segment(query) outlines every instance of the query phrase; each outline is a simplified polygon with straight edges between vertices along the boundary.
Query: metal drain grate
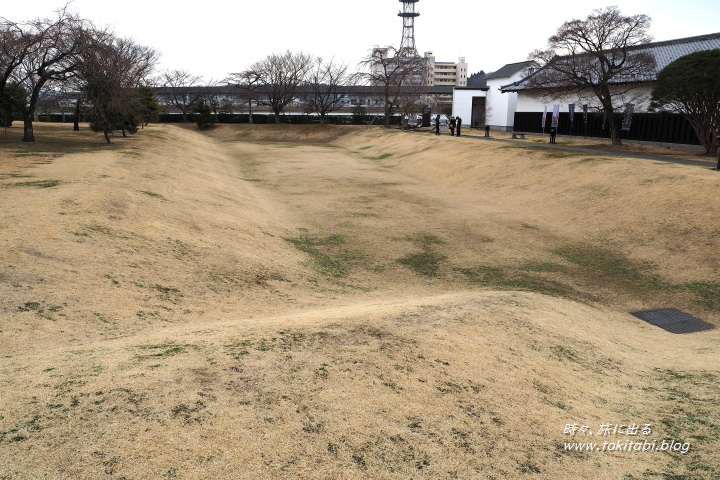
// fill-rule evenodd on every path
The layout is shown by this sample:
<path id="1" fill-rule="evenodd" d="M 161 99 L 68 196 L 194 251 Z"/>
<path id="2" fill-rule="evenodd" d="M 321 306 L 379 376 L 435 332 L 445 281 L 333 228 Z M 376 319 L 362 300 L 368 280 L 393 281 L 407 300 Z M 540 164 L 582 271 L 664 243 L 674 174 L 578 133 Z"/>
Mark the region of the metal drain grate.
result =
<path id="1" fill-rule="evenodd" d="M 646 311 L 630 312 L 633 315 L 651 324 L 659 327 L 669 332 L 677 334 L 691 333 L 714 329 L 713 325 L 697 318 L 688 313 L 675 309 L 662 309 Z"/>

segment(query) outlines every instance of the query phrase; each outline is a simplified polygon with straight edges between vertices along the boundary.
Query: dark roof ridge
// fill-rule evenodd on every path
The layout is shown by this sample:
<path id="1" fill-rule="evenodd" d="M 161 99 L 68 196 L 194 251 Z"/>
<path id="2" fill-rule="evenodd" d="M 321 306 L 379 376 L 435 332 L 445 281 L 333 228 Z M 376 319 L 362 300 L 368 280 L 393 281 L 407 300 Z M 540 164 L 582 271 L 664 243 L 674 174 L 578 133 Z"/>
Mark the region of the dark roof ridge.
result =
<path id="1" fill-rule="evenodd" d="M 661 41 L 635 45 L 630 48 L 636 49 L 652 47 L 657 47 L 687 43 L 701 41 L 716 38 L 720 38 L 720 32 L 717 33 L 707 34 L 677 39 Z"/>
<path id="2" fill-rule="evenodd" d="M 526 67 L 536 62 L 533 60 L 526 60 L 524 61 L 507 64 L 497 70 L 486 75 L 486 79 L 502 78 L 511 76 Z"/>
<path id="3" fill-rule="evenodd" d="M 668 46 L 702 41 L 720 38 L 720 32 L 716 33 L 677 39 L 646 43 L 634 45 L 627 47 L 627 51 L 634 50 L 645 50 Z M 558 55 L 551 60 L 548 64 L 559 59 L 575 57 L 582 55 L 589 55 L 591 56 L 599 52 L 581 52 L 583 53 L 563 55 Z M 608 52 L 614 50 L 611 48 L 602 50 L 600 52 Z"/>

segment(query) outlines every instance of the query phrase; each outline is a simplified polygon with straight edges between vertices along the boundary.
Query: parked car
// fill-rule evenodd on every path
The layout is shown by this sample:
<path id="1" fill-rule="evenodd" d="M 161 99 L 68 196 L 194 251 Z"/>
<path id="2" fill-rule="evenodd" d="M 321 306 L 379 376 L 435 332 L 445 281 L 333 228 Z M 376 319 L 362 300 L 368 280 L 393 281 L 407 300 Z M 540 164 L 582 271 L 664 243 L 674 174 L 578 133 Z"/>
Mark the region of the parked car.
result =
<path id="1" fill-rule="evenodd" d="M 407 120 L 407 124 L 406 124 L 408 129 L 414 129 L 419 127 L 420 125 L 419 120 L 416 118 L 411 118 Z"/>

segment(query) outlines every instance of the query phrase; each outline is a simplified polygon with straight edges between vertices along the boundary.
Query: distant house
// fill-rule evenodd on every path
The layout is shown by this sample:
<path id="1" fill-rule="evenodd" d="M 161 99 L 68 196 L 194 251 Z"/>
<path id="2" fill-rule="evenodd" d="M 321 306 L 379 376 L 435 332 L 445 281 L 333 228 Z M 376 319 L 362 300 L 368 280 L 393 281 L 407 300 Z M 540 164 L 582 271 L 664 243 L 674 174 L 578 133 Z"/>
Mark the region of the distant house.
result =
<path id="1" fill-rule="evenodd" d="M 650 54 L 655 60 L 655 69 L 649 74 L 638 78 L 624 77 L 615 79 L 613 87 L 618 94 L 617 103 L 621 114 L 626 103 L 633 103 L 633 129 L 625 134 L 624 138 L 675 143 L 693 143 L 697 141 L 691 128 L 681 115 L 656 114 L 648 113 L 652 88 L 658 73 L 671 62 L 681 57 L 694 52 L 720 48 L 720 33 L 711 34 L 667 41 L 655 42 L 631 47 L 632 51 Z M 531 83 L 532 77 L 539 74 L 543 69 L 552 69 L 553 61 L 540 69 L 530 72 L 522 78 L 514 81 L 505 82 L 499 90 L 507 95 L 516 96 L 516 100 L 509 100 L 508 104 L 515 103 L 515 109 L 513 122 L 515 129 L 528 132 L 540 132 L 543 128 L 541 119 L 542 113 L 546 107 L 551 111 L 554 104 L 559 104 L 561 113 L 559 133 L 586 133 L 591 136 L 600 136 L 604 134 L 602 116 L 599 101 L 591 92 L 581 90 L 573 94 L 565 94 L 553 99 L 540 99 Z M 582 114 L 583 105 L 587 105 L 588 114 L 591 118 L 587 130 L 579 127 L 579 121 L 575 120 L 573 130 L 569 120 L 569 104 L 575 104 L 575 115 Z M 559 57 L 554 61 L 562 61 L 565 57 Z M 544 131 L 548 131 L 547 124 Z"/>

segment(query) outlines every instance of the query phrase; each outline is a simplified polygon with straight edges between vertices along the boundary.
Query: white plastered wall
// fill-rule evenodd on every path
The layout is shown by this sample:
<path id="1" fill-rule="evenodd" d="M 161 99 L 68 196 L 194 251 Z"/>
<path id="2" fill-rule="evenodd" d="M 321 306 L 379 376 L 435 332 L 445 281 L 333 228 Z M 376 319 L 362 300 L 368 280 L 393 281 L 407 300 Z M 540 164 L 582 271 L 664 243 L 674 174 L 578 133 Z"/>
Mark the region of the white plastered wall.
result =
<path id="1" fill-rule="evenodd" d="M 590 111 L 598 111 L 600 106 L 599 100 L 591 94 L 581 95 L 570 95 L 555 99 L 538 99 L 529 95 L 523 91 L 517 94 L 517 104 L 515 112 L 542 112 L 545 105 L 548 107 L 548 112 L 552 112 L 553 104 L 560 104 L 561 111 L 567 111 L 567 105 L 571 103 L 576 103 L 576 111 L 582 111 L 582 104 L 588 104 Z M 647 112 L 649 107 L 652 85 L 642 85 L 633 89 L 629 92 L 623 95 L 618 95 L 614 104 L 622 109 L 622 105 L 629 103 L 634 103 L 635 107 L 634 111 L 638 113 Z M 623 92 L 628 89 L 618 87 L 612 89 L 617 93 L 621 91 Z"/>
<path id="2" fill-rule="evenodd" d="M 517 110 L 518 94 L 513 92 L 504 93 L 499 90 L 501 86 L 510 84 L 519 81 L 527 75 L 527 70 L 522 70 L 510 76 L 491 79 L 486 80 L 489 88 L 487 98 L 487 105 L 489 110 L 488 121 L 492 130 L 505 131 L 512 131 L 514 123 L 514 116 L 516 111 L 523 111 Z"/>
<path id="3" fill-rule="evenodd" d="M 473 97 L 486 97 L 486 91 L 479 89 L 459 89 L 455 88 L 453 92 L 453 111 L 452 116 L 455 117 L 459 116 L 462 118 L 465 125 L 469 126 L 472 116 L 472 107 Z"/>

